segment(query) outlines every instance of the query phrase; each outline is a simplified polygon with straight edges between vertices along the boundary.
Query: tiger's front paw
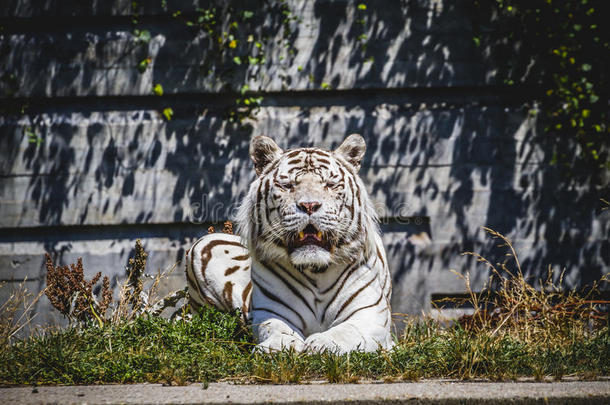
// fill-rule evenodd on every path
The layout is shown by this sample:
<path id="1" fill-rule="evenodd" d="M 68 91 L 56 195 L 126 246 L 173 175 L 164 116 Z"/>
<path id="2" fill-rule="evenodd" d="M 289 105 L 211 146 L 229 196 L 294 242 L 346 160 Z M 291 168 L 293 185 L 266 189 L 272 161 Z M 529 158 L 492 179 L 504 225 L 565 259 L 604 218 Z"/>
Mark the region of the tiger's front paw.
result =
<path id="1" fill-rule="evenodd" d="M 298 352 L 302 352 L 305 345 L 303 341 L 297 337 L 292 336 L 287 334 L 281 334 L 272 336 L 261 342 L 256 346 L 255 350 L 258 350 L 267 353 L 293 349 Z"/>
<path id="2" fill-rule="evenodd" d="M 314 333 L 306 338 L 304 348 L 306 351 L 318 353 L 328 351 L 335 353 L 341 353 L 345 351 L 327 334 L 323 333 Z"/>

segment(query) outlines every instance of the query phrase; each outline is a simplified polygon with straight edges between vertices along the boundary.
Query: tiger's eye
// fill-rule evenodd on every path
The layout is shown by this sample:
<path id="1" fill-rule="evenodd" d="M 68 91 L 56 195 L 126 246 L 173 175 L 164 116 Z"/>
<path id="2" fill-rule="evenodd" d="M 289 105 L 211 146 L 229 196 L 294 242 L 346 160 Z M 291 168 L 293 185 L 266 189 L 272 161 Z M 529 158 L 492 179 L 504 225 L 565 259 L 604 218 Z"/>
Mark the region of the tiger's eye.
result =
<path id="1" fill-rule="evenodd" d="M 292 190 L 294 186 L 292 183 L 283 183 L 275 182 L 275 185 L 281 189 L 284 190 Z"/>

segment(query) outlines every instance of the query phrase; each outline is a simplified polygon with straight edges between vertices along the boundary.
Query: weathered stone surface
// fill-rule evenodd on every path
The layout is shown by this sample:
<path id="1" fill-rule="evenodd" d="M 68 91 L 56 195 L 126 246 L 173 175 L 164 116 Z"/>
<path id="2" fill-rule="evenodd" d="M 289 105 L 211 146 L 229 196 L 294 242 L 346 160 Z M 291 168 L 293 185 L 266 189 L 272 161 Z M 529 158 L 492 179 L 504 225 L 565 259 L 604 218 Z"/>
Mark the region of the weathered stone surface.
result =
<path id="1" fill-rule="evenodd" d="M 316 145 L 335 147 L 349 133 L 358 132 L 366 136 L 368 149 L 361 175 L 365 179 L 382 219 L 400 216 L 435 215 L 452 211 L 445 204 L 464 193 L 465 185 L 472 193 L 469 215 L 485 215 L 486 205 L 482 204 L 493 193 L 503 195 L 531 190 L 538 192 L 541 173 L 539 163 L 541 151 L 533 146 L 530 139 L 536 121 L 513 110 L 506 111 L 494 106 L 420 110 L 392 105 L 378 105 L 369 107 L 314 107 L 305 109 L 273 107 L 264 108 L 258 115 L 256 127 L 248 131 L 234 129 L 222 121 L 221 116 L 210 112 L 194 120 L 180 119 L 167 123 L 155 111 L 98 113 L 46 114 L 13 120 L 0 120 L 0 128 L 6 134 L 0 140 L 0 197 L 4 212 L 0 222 L 5 227 L 23 226 L 136 223 L 157 223 L 219 220 L 230 217 L 231 211 L 246 190 L 253 174 L 247 152 L 250 135 L 264 133 L 274 137 L 282 147 Z M 35 133 L 44 140 L 40 145 L 30 143 L 27 132 Z"/>
<path id="2" fill-rule="evenodd" d="M 247 54 L 243 48 L 249 46 L 244 36 L 236 49 L 228 52 L 220 64 L 210 50 L 210 39 L 207 34 L 187 27 L 184 19 L 170 19 L 171 12 L 162 12 L 163 18 L 152 17 L 141 21 L 135 27 L 121 16 L 130 15 L 123 4 L 106 7 L 77 7 L 69 14 L 59 5 L 53 9 L 64 18 L 57 21 L 63 26 L 54 26 L 52 21 L 44 20 L 51 28 L 44 30 L 24 24 L 9 25 L 5 34 L 0 35 L 0 65 L 15 78 L 9 82 L 0 81 L 0 94 L 23 97 L 150 95 L 155 84 L 162 84 L 165 94 L 216 92 L 229 88 L 237 92 L 245 83 L 253 90 L 269 91 L 331 89 L 478 86 L 503 83 L 506 61 L 498 62 L 498 55 L 507 56 L 512 52 L 496 31 L 483 30 L 473 34 L 473 10 L 441 2 L 400 2 L 369 4 L 367 13 L 358 13 L 356 3 L 319 1 L 315 2 L 294 2 L 293 8 L 304 23 L 293 24 L 290 36 L 285 41 L 282 30 L 270 30 L 267 25 L 284 19 L 279 8 L 270 14 L 262 26 L 261 37 L 270 37 L 264 42 L 266 64 L 259 66 L 236 66 L 232 57 Z M 133 33 L 135 28 L 149 31 L 152 39 L 147 43 L 140 42 Z M 25 3 L 22 7 L 13 6 L 11 14 L 31 16 L 31 7 Z M 79 19 L 80 14 L 96 16 L 98 12 L 106 18 L 101 24 Z M 147 57 L 152 61 L 144 73 L 138 70 L 138 64 Z M 482 45 L 477 47 L 472 39 L 475 34 Z M 364 17 L 365 24 L 357 22 Z M 221 72 L 231 71 L 230 76 Z M 360 50 L 366 42 L 366 50 Z"/>
<path id="3" fill-rule="evenodd" d="M 123 239 L 118 233 L 116 239 L 90 240 L 75 240 L 70 235 L 46 237 L 44 242 L 0 242 L 0 280 L 22 280 L 27 276 L 27 287 L 32 291 L 37 291 L 45 285 L 46 270 L 44 264 L 44 252 L 50 251 L 56 263 L 69 264 L 82 257 L 85 271 L 85 277 L 90 280 L 99 270 L 110 277 L 115 296 L 118 297 L 120 286 L 125 280 L 128 258 L 133 255 L 134 239 Z M 403 225 L 400 232 L 384 232 L 384 241 L 388 249 L 388 259 L 393 271 L 394 288 L 393 311 L 399 313 L 419 313 L 430 308 L 430 293 L 440 291 L 445 292 L 462 291 L 464 287 L 463 281 L 450 272 L 443 261 L 436 257 L 441 251 L 450 250 L 459 254 L 459 247 L 437 242 L 425 247 L 416 246 L 409 240 L 410 236 L 425 232 L 426 224 L 415 225 L 414 221 L 409 225 Z M 122 228 L 123 236 L 142 237 L 149 256 L 147 272 L 153 276 L 158 270 L 164 271 L 175 270 L 161 282 L 159 295 L 185 287 L 183 254 L 198 237 L 208 232 L 202 226 L 198 233 L 191 225 L 190 230 L 181 234 L 179 226 L 168 226 L 170 237 L 147 237 L 146 233 L 133 227 Z M 37 311 L 42 314 L 37 323 L 52 323 L 62 318 L 44 296 L 37 305 Z M 486 271 L 481 271 L 479 275 L 474 277 L 473 288 L 480 288 L 485 279 Z M 450 260 L 453 267 L 460 271 L 467 263 L 467 259 Z M 16 283 L 1 289 L 3 298 Z"/>
<path id="4" fill-rule="evenodd" d="M 146 1 L 134 3 L 130 0 L 111 0 L 83 2 L 79 0 L 5 0 L 5 6 L 0 11 L 0 17 L 26 18 L 45 17 L 92 17 L 125 16 L 129 17 L 135 14 L 142 17 L 150 16 L 169 15 L 176 11 L 180 11 L 186 14 L 193 13 L 199 8 L 208 5 L 198 0 L 175 0 L 166 2 Z M 426 12 L 431 11 L 439 14 L 443 7 L 443 2 L 436 0 L 406 0 L 404 7 L 416 12 Z M 323 7 L 334 7 L 343 10 L 354 2 L 346 0 L 317 0 L 317 4 Z M 392 15 L 392 10 L 387 7 L 379 7 L 379 5 L 388 5 L 382 0 L 370 0 L 368 4 L 371 11 L 384 15 Z M 304 13 L 306 9 L 312 9 L 298 0 L 288 0 L 291 9 L 299 12 L 300 16 L 305 17 Z M 258 0 L 243 1 L 244 9 L 260 6 Z M 452 20 L 446 16 L 444 22 L 450 24 Z"/>
<path id="5" fill-rule="evenodd" d="M 84 243 L 64 260 L 68 262 L 83 254 L 93 268 L 104 267 L 113 274 L 122 272 L 127 259 L 125 247 L 120 255 L 105 245 L 96 246 L 95 226 L 124 224 L 128 239 L 147 238 L 147 223 L 176 228 L 229 218 L 253 176 L 247 152 L 249 137 L 260 132 L 273 136 L 282 147 L 309 145 L 336 146 L 347 133 L 360 132 L 367 138 L 368 151 L 362 173 L 387 233 L 385 238 L 395 279 L 396 312 L 416 313 L 428 306 L 430 293 L 456 291 L 464 287 L 448 270 L 476 270 L 474 259 L 461 257 L 460 252 L 479 248 L 492 253 L 480 226 L 490 226 L 509 235 L 517 244 L 524 264 L 534 273 L 545 270 L 547 265 L 569 266 L 567 280 L 573 284 L 599 276 L 610 260 L 603 253 L 610 228 L 607 217 L 594 214 L 599 190 L 562 186 L 552 168 L 543 164 L 545 151 L 533 143 L 537 120 L 523 112 L 494 105 L 439 106 L 429 107 L 369 103 L 359 107 L 264 107 L 254 128 L 247 130 L 227 126 L 220 113 L 210 110 L 198 118 L 163 121 L 155 111 L 49 113 L 15 119 L 6 116 L 0 123 L 5 135 L 0 141 L 1 166 L 0 193 L 3 214 L 0 221 L 5 228 L 63 225 L 87 227 L 92 251 L 102 252 L 91 257 Z M 49 242 L 12 245 L 10 236 L 3 248 L 3 262 L 14 266 L 23 262 L 21 271 L 12 273 L 15 279 L 42 271 L 41 248 L 64 251 Z M 173 264 L 189 243 L 177 230 L 168 240 L 169 252 L 152 255 L 165 266 Z M 414 243 L 408 238 L 425 231 L 431 243 Z M 488 271 L 478 268 L 473 286 L 482 286 Z M 26 131 L 36 132 L 44 141 L 39 145 L 29 143 Z M 589 209 L 576 210 L 565 201 L 574 201 Z M 110 234 L 105 240 L 121 240 L 120 235 Z M 419 232 L 406 230 L 410 226 L 418 226 Z M 38 254 L 20 254 L 30 248 Z"/>
<path id="6" fill-rule="evenodd" d="M 99 271 L 109 276 L 116 294 L 125 277 L 125 268 L 133 251 L 135 239 L 141 238 L 149 255 L 147 270 L 150 275 L 175 268 L 174 272 L 162 283 L 160 294 L 179 289 L 185 285 L 182 260 L 184 253 L 197 238 L 205 234 L 209 223 L 197 225 L 179 224 L 155 225 L 125 225 L 109 227 L 88 227 L 58 228 L 46 234 L 41 230 L 8 230 L 0 240 L 0 280 L 23 280 L 27 275 L 29 286 L 35 291 L 43 286 L 46 274 L 44 266 L 44 252 L 50 252 L 57 263 L 68 264 L 82 256 L 87 279 Z M 497 242 L 487 238 L 479 226 L 490 223 L 481 222 L 484 217 L 473 216 L 460 221 L 455 215 L 434 217 L 417 217 L 382 221 L 381 227 L 393 278 L 394 291 L 392 304 L 394 312 L 416 314 L 430 309 L 430 294 L 460 292 L 466 288 L 464 282 L 449 270 L 471 274 L 471 287 L 475 290 L 482 288 L 489 274 L 488 269 L 470 256 L 460 256 L 463 251 L 474 251 L 484 254 L 493 262 L 505 260 L 504 251 L 496 247 Z M 607 265 L 606 241 L 597 238 L 608 234 L 610 227 L 610 216 L 606 215 L 601 229 L 585 241 L 576 238 L 560 241 L 547 239 L 545 244 L 536 243 L 523 227 L 518 226 L 511 231 L 523 270 L 535 277 L 544 274 L 548 265 L 554 265 L 557 275 L 570 260 L 574 265 L 565 267 L 564 279 L 568 286 L 574 286 L 584 281 L 594 279 L 601 275 L 595 271 Z M 38 305 L 41 318 L 37 322 L 53 322 L 61 318 L 44 297 Z M 578 247 L 579 254 L 560 248 L 565 244 Z M 509 261 L 509 268 L 516 270 L 515 264 Z M 537 232 L 538 238 L 547 236 Z M 583 271 L 583 266 L 587 266 L 588 272 Z"/>
<path id="7" fill-rule="evenodd" d="M 35 391 L 30 387 L 0 388 L 0 399 L 15 405 L 70 403 L 109 404 L 173 404 L 177 403 L 192 404 L 200 403 L 249 405 L 262 403 L 276 405 L 292 405 L 296 404 L 317 405 L 337 404 L 410 405 L 466 403 L 474 405 L 532 405 L 542 403 L 553 405 L 601 405 L 610 402 L 610 385 L 606 377 L 600 377 L 600 381 L 580 381 L 564 376 L 561 381 L 552 381 L 535 382 L 530 380 L 509 382 L 426 380 L 418 382 L 382 383 L 378 381 L 370 383 L 363 381 L 356 384 L 319 383 L 301 384 L 236 384 L 228 382 L 204 384 L 199 383 L 176 387 L 159 384 L 141 384 L 77 386 L 39 386 Z"/>
<path id="8" fill-rule="evenodd" d="M 195 167 L 212 166 L 223 167 L 237 158 L 244 165 L 248 159 L 247 149 L 250 136 L 264 134 L 273 137 L 282 148 L 315 145 L 330 148 L 336 147 L 348 133 L 360 133 L 368 139 L 364 166 L 395 166 L 408 167 L 470 164 L 487 166 L 497 164 L 538 164 L 543 153 L 534 142 L 536 120 L 518 109 L 494 105 L 439 105 L 413 104 L 409 106 L 383 103 L 359 106 L 264 107 L 256 115 L 256 122 L 251 129 L 242 129 L 226 123 L 222 110 L 206 110 L 199 116 L 187 115 L 167 122 L 157 110 L 95 111 L 77 111 L 67 114 L 63 112 L 37 114 L 20 117 L 0 117 L 0 154 L 3 158 L 0 164 L 0 175 L 18 175 L 86 172 L 115 157 L 126 169 L 166 167 L 174 154 L 181 153 L 181 163 Z M 29 134 L 40 137 L 43 143 L 33 146 Z"/>
<path id="9" fill-rule="evenodd" d="M 364 14 L 357 11 L 357 2 L 340 1 L 290 2 L 303 21 L 292 25 L 293 56 L 281 43 L 281 33 L 264 31 L 282 15 L 270 11 L 260 29 L 269 34 L 267 63 L 260 68 L 235 67 L 230 53 L 225 58 L 234 75 L 221 81 L 201 69 L 208 57 L 209 37 L 184 25 L 201 3 L 193 0 L 173 2 L 138 2 L 138 25 L 132 25 L 131 1 L 120 0 L 103 2 L 9 0 L 0 10 L 0 112 L 0 280 L 10 281 L 8 287 L 27 277 L 28 288 L 38 292 L 45 285 L 44 251 L 64 265 L 82 256 L 88 278 L 100 270 L 111 276 L 114 288 L 120 284 L 136 238 L 142 238 L 149 253 L 149 270 L 165 269 L 180 261 L 186 248 L 213 222 L 228 219 L 254 176 L 247 152 L 250 138 L 261 133 L 271 136 L 284 148 L 316 145 L 334 149 L 350 132 L 364 135 L 368 148 L 361 172 L 378 211 L 394 280 L 394 312 L 418 313 L 429 308 L 430 293 L 464 291 L 463 282 L 448 270 L 471 273 L 473 289 L 481 288 L 490 272 L 463 251 L 477 251 L 496 263 L 506 258 L 480 227 L 489 226 L 512 238 L 525 272 L 539 278 L 551 264 L 558 270 L 566 269 L 565 280 L 569 286 L 583 285 L 608 272 L 610 265 L 610 210 L 601 211 L 600 197 L 607 197 L 608 182 L 577 172 L 578 181 L 566 181 L 560 167 L 549 165 L 553 147 L 540 134 L 540 119 L 528 105 L 530 89 L 502 87 L 508 59 L 517 55 L 520 44 L 503 41 L 503 27 L 490 23 L 474 29 L 473 18 L 488 11 L 458 2 L 415 0 L 400 2 L 370 1 Z M 243 83 L 266 94 L 251 126 L 237 127 L 227 122 L 225 108 L 233 104 Z M 40 322 L 60 322 L 61 318 L 44 297 L 37 307 Z M 184 285 L 181 265 L 164 286 L 166 292 Z M 132 32 L 137 28 L 151 31 L 149 43 L 138 42 Z M 151 57 L 150 67 L 140 74 L 136 66 L 145 57 Z M 163 97 L 150 94 L 155 83 L 163 85 Z M 170 106 L 175 112 L 170 122 L 160 112 Z M 184 11 L 185 21 L 170 16 L 177 9 Z M 362 51 L 360 34 L 366 34 L 367 50 Z"/>

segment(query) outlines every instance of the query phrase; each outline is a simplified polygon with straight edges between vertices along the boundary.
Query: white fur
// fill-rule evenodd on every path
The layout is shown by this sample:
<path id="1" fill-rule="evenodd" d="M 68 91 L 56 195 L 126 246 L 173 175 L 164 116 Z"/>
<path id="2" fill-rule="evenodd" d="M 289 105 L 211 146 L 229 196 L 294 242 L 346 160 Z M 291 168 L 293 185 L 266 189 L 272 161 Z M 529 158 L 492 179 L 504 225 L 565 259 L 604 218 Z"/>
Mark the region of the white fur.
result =
<path id="1" fill-rule="evenodd" d="M 309 245 L 298 248 L 290 254 L 290 260 L 294 265 L 304 267 L 310 265 L 317 267 L 327 266 L 331 261 L 331 256 L 330 252 L 318 246 Z"/>

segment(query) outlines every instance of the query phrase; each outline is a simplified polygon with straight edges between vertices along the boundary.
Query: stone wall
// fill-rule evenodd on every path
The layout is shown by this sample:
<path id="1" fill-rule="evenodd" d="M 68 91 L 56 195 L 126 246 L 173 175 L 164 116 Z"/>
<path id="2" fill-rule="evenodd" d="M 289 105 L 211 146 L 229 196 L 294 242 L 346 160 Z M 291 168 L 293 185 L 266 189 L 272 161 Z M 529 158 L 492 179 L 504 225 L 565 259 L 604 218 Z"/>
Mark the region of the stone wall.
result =
<path id="1" fill-rule="evenodd" d="M 480 228 L 486 225 L 511 237 L 520 255 L 522 268 L 533 276 L 541 276 L 549 265 L 564 271 L 568 286 L 582 285 L 610 271 L 610 215 L 600 210 L 609 182 L 567 182 L 556 166 L 549 165 L 549 151 L 537 141 L 542 137 L 538 115 L 532 109 L 532 89 L 504 85 L 507 61 L 520 45 L 507 42 L 490 14 L 488 25 L 480 25 L 481 10 L 464 1 L 417 0 L 369 1 L 364 15 L 352 1 L 288 2 L 302 21 L 293 24 L 289 39 L 296 53 L 287 53 L 279 33 L 267 39 L 268 60 L 262 67 L 238 69 L 227 84 L 204 72 L 209 39 L 171 15 L 178 9 L 185 15 L 195 15 L 198 1 L 142 2 L 134 26 L 130 1 L 6 0 L 0 8 L 0 244 L 0 279 L 10 283 L 0 291 L 0 301 L 5 300 L 11 286 L 27 277 L 27 287 L 36 292 L 45 286 L 44 251 L 64 265 L 82 256 L 88 277 L 99 271 L 112 276 L 114 286 L 121 282 L 136 238 L 141 238 L 150 254 L 149 271 L 177 267 L 164 289 L 177 289 L 185 285 L 181 259 L 189 245 L 210 226 L 228 219 L 254 175 L 247 153 L 250 138 L 261 133 L 272 137 L 283 147 L 316 145 L 333 148 L 350 132 L 364 135 L 368 149 L 361 172 L 378 209 L 394 280 L 393 311 L 414 314 L 430 308 L 430 294 L 462 292 L 465 284 L 449 270 L 472 273 L 473 289 L 481 288 L 489 272 L 464 252 L 473 250 L 486 254 L 493 262 L 505 259 Z M 244 84 L 264 96 L 260 109 L 247 126 L 237 126 L 226 121 L 226 111 Z M 38 322 L 58 322 L 59 316 L 44 298 L 38 305 Z M 149 30 L 151 40 L 144 44 L 133 35 L 134 28 Z M 147 55 L 152 63 L 142 74 L 136 66 Z M 169 122 L 160 112 L 169 105 L 175 113 Z M 151 95 L 155 84 L 163 85 L 164 96 Z M 275 15 L 270 15 L 260 26 L 273 26 Z M 367 35 L 366 50 L 361 48 L 363 31 Z M 355 23 L 365 15 L 366 24 Z"/>

